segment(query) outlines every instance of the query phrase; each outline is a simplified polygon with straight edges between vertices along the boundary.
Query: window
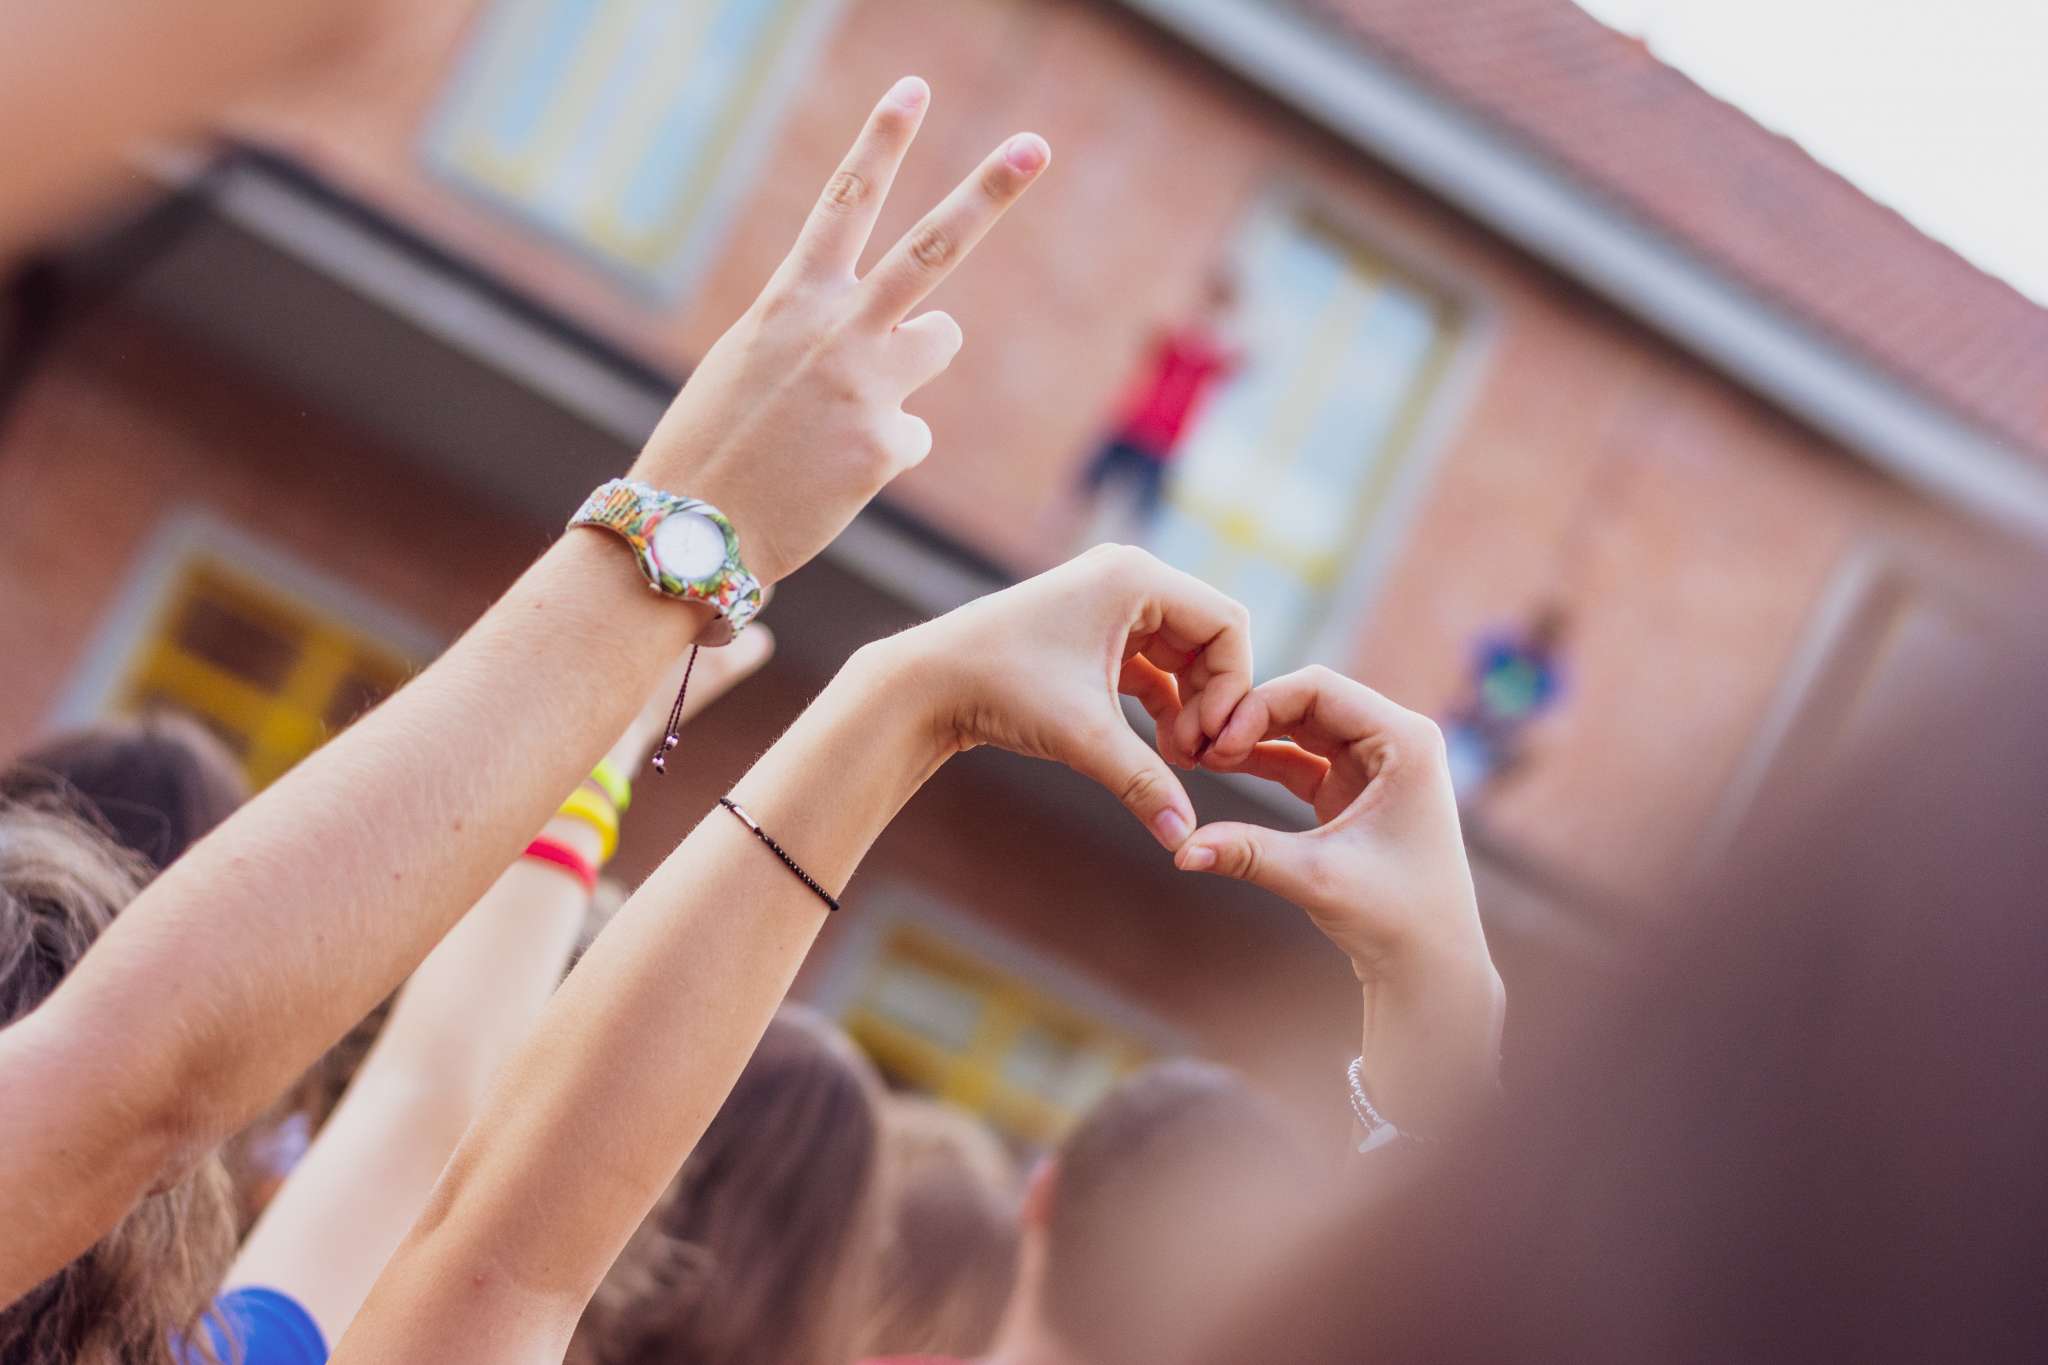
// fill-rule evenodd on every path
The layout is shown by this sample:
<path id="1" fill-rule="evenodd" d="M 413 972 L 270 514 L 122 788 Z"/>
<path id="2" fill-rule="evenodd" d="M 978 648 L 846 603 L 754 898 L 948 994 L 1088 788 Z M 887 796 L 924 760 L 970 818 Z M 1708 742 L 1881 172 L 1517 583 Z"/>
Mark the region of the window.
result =
<path id="1" fill-rule="evenodd" d="M 2030 627 L 2012 615 L 2007 603 L 2030 601 L 2032 584 L 2005 583 L 2003 564 L 1955 558 L 1939 561 L 1904 546 L 1872 541 L 1851 552 L 1822 595 L 1807 633 L 1700 843 L 1702 867 L 1722 856 L 1744 836 L 1810 801 L 1815 775 L 1840 777 L 1845 761 L 1881 751 L 1888 738 L 1919 723 L 1930 702 L 1991 675 L 2002 642 Z"/>
<path id="2" fill-rule="evenodd" d="M 1253 609 L 1255 646 L 1266 668 L 1283 670 L 1304 662 L 1338 595 L 1377 532 L 1383 531 L 1416 460 L 1418 431 L 1434 405 L 1463 329 L 1458 306 L 1400 271 L 1315 211 L 1273 202 L 1247 225 L 1235 262 L 1243 364 L 1197 415 L 1174 465 L 1151 545 L 1163 558 L 1222 588 Z"/>
<path id="3" fill-rule="evenodd" d="M 264 786 L 405 681 L 421 652 L 421 633 L 270 547 L 203 516 L 174 517 L 132 575 L 130 589 L 113 612 L 58 723 L 81 724 L 100 714 L 172 708 L 192 715 L 218 734 L 237 755 L 253 784 Z"/>
<path id="4" fill-rule="evenodd" d="M 482 17 L 426 141 L 427 160 L 457 183 L 512 208 L 642 286 L 665 295 L 680 291 L 740 188 L 773 122 L 770 116 L 833 7 L 831 0 L 494 0 Z"/>
<path id="5" fill-rule="evenodd" d="M 1133 1029 L 1106 1018 L 1067 992 L 1035 983 L 1027 973 L 1005 969 L 962 943 L 923 924 L 900 921 L 890 926 L 859 976 L 842 1018 L 847 1029 L 894 1082 L 941 1096 L 987 1118 L 997 1128 L 1026 1143 L 1052 1144 L 1127 1071 L 1151 1058 L 1156 1050 Z"/>

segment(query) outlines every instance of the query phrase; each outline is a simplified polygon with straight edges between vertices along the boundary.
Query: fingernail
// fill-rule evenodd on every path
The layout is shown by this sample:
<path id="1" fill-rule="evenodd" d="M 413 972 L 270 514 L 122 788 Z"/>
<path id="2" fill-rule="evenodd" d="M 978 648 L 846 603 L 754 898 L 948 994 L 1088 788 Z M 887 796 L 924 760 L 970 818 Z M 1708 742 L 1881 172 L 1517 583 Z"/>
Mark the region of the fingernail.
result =
<path id="1" fill-rule="evenodd" d="M 1214 849 L 1207 846 L 1192 846 L 1182 850 L 1178 863 L 1183 870 L 1198 871 L 1208 870 L 1216 863 L 1216 855 Z"/>
<path id="2" fill-rule="evenodd" d="M 887 99 L 905 108 L 914 110 L 922 106 L 929 95 L 929 87 L 923 79 L 915 76 L 906 76 L 898 81 L 891 89 Z"/>
<path id="3" fill-rule="evenodd" d="M 1152 827 L 1159 838 L 1170 848 L 1177 848 L 1185 839 L 1191 830 L 1188 820 L 1176 809 L 1168 808 L 1154 817 Z"/>
<path id="4" fill-rule="evenodd" d="M 1006 146 L 1005 159 L 1008 165 L 1019 172 L 1029 174 L 1040 170 L 1049 162 L 1050 153 L 1048 145 L 1036 134 L 1024 133 L 1013 137 Z"/>

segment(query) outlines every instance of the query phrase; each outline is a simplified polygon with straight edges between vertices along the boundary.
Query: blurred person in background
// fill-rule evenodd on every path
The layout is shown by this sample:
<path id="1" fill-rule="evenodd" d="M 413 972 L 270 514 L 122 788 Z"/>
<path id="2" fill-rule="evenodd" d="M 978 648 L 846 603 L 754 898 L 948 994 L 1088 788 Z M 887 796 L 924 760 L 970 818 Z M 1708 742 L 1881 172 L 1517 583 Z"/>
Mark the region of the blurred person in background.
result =
<path id="1" fill-rule="evenodd" d="M 705 355 L 622 481 L 606 483 L 578 520 L 596 528 L 621 494 L 644 512 L 687 496 L 722 516 L 723 563 L 713 589 L 692 598 L 672 575 L 650 574 L 616 535 L 572 531 L 556 540 L 458 642 L 364 718 L 292 769 L 148 886 L 39 1008 L 0 1033 L 0 1089 L 22 1102 L 0 1106 L 0 1224 L 0 1301 L 25 1293 L 90 1249 L 140 1200 L 266 1110 L 326 1048 L 397 986 L 484 893 L 627 723 L 645 690 L 691 640 L 736 629 L 738 608 L 815 556 L 888 481 L 930 454 L 932 430 L 901 405 L 948 366 L 963 341 L 957 322 L 922 305 L 1051 161 L 1043 138 L 1012 135 L 862 275 L 856 271 L 888 189 L 929 105 L 929 87 L 907 76 L 879 100 L 841 169 L 820 194 L 791 252 L 755 301 Z M 59 118 L 79 104 L 77 71 L 112 72 L 99 53 L 73 51 L 70 6 L 6 53 L 37 76 L 27 103 Z M 151 21 L 107 38 L 124 45 L 155 31 Z M 150 63 L 172 65 L 183 39 L 150 52 Z M 103 22 L 112 8 L 93 4 L 78 13 Z"/>
<path id="2" fill-rule="evenodd" d="M 485 900 L 513 909 L 472 913 L 463 923 L 493 927 L 454 931 L 422 966 L 427 983 L 406 986 L 372 1010 L 318 1060 L 268 1113 L 226 1143 L 224 1156 L 235 1181 L 242 1229 L 246 1234 L 299 1165 L 377 1049 L 395 1009 L 410 991 L 414 1002 L 403 1009 L 398 1037 L 413 1039 L 385 1046 L 366 1095 L 433 1064 L 434 1073 L 410 1075 L 427 1096 L 402 1114 L 378 1113 L 360 1095 L 356 1102 L 365 1136 L 329 1141 L 394 1155 L 400 1148 L 389 1125 L 397 1124 L 421 1151 L 407 1174 L 379 1171 L 379 1186 L 395 1194 L 387 1237 L 394 1239 L 410 1222 L 408 1190 L 435 1172 L 474 1103 L 476 1088 L 517 1032 L 501 1023 L 488 1043 L 472 1033 L 472 1052 L 449 1046 L 462 1026 L 459 1012 L 440 1018 L 424 1003 L 438 998 L 451 1010 L 465 988 L 492 994 L 528 1013 L 539 1004 L 529 997 L 521 1006 L 513 982 L 536 981 L 553 987 L 624 897 L 616 883 L 604 876 L 585 894 L 569 896 L 558 871 L 539 877 L 515 864 Z M 764 626 L 690 664 L 692 682 L 677 720 L 685 725 L 768 662 L 774 639 Z M 643 771 L 650 754 L 663 742 L 677 675 L 657 687 L 632 725 L 600 763 L 615 791 L 631 797 L 630 774 Z M 558 817 L 543 834 L 585 845 L 595 867 L 602 867 L 601 846 L 579 819 Z M 337 1164 L 332 1194 L 345 1200 L 355 1157 Z M 574 917 L 574 933 L 563 953 L 554 948 L 563 914 Z M 606 787 L 588 779 L 584 785 L 593 797 L 610 799 Z M 469 1027 L 487 1031 L 481 1018 Z"/>
<path id="3" fill-rule="evenodd" d="M 228 1177 L 216 1157 L 202 1157 L 137 1203 L 92 1249 L 0 1310 L 0 1361 L 8 1365 L 54 1365 L 71 1361 L 108 1365 L 183 1365 L 173 1343 L 205 1339 L 201 1326 L 234 1248 L 235 1226 Z M 53 990 L 142 886 L 151 870 L 143 858 L 93 829 L 61 802 L 46 798 L 0 803 L 0 1028 L 33 1011 Z"/>
<path id="4" fill-rule="evenodd" d="M 1175 854 L 1179 868 L 1248 880 L 1294 902 L 1348 959 L 1363 991 L 1363 1040 L 1349 1088 L 1362 1151 L 1407 1137 L 1457 1140 L 1493 1103 L 1505 998 L 1479 920 L 1441 733 L 1430 720 L 1325 667 L 1312 667 L 1262 683 L 1239 698 L 1199 761 L 1213 770 L 1248 773 L 1281 783 L 1313 808 L 1320 824 L 1304 832 L 1217 821 L 1197 829 Z M 1358 1175 L 1319 1167 L 1285 1118 L 1225 1068 L 1184 1061 L 1152 1068 L 1121 1084 L 1075 1131 L 1030 1183 L 1018 1286 L 989 1359 L 997 1365 L 1129 1365 L 1193 1357 L 1232 1310 L 1245 1311 L 1251 1277 L 1312 1224 L 1311 1209 Z M 1358 1166 L 1386 1170 L 1384 1156 L 1358 1155 Z M 1256 1348 L 1238 1359 L 1269 1358 Z"/>
<path id="5" fill-rule="evenodd" d="M 555 995 L 534 1033 L 503 1069 L 414 1229 L 391 1259 L 336 1353 L 336 1360 L 540 1358 L 565 1350 L 592 1295 L 720 1111 L 852 872 L 907 800 L 953 755 L 984 744 L 1066 764 L 1108 789 L 1168 851 L 1188 843 L 1194 812 L 1165 755 L 1139 737 L 1125 719 L 1117 693 L 1130 692 L 1152 713 L 1164 750 L 1183 761 L 1214 738 L 1250 687 L 1249 616 L 1238 603 L 1134 548 L 1104 546 L 1056 569 L 860 649 L 793 724 L 628 900 Z"/>
<path id="6" fill-rule="evenodd" d="M 1564 657 L 1571 626 L 1568 610 L 1554 601 L 1540 608 L 1528 625 L 1491 632 L 1481 638 L 1473 654 L 1467 692 L 1451 713 L 1446 732 L 1453 786 L 1461 807 L 1469 809 L 1522 765 L 1527 756 L 1529 730 L 1559 705 L 1564 693 Z"/>
<path id="7" fill-rule="evenodd" d="M 999 1138 L 980 1119 L 950 1104 L 916 1095 L 892 1095 L 884 1109 L 882 1188 L 886 1207 L 879 1264 L 859 1340 L 863 1356 L 980 1356 L 991 1346 L 1015 1280 L 1019 1241 L 1020 1179 L 1015 1162 Z"/>
<path id="8" fill-rule="evenodd" d="M 226 744 L 197 721 L 173 712 L 159 710 L 134 719 L 113 719 L 52 738 L 20 756 L 0 776 L 0 798 L 23 799 L 47 793 L 65 799 L 127 849 L 147 860 L 153 873 L 167 867 L 189 847 L 235 811 L 248 796 L 248 785 Z"/>
<path id="9" fill-rule="evenodd" d="M 673 694 L 685 664 L 681 660 L 617 742 L 519 860 L 513 863 L 395 994 L 383 1024 L 324 1122 L 306 1125 L 309 1144 L 293 1158 L 234 1259 L 226 1283 L 278 1291 L 304 1309 L 325 1343 L 339 1340 L 393 1249 L 412 1224 L 503 1060 L 522 1042 L 564 974 L 589 917 L 597 873 L 611 853 L 633 788 L 627 775 L 642 770 L 668 732 Z M 697 662 L 681 721 L 686 722 L 768 661 L 774 638 L 763 628 Z"/>
<path id="10" fill-rule="evenodd" d="M 1870 752 L 1810 779 L 1766 811 L 1755 841 L 1734 851 L 1672 923 L 1587 1001 L 1579 1024 L 1527 1042 L 1516 1085 L 1491 1119 L 1364 1199 L 1272 1269 L 1257 1308 L 1192 1359 L 1231 1365 L 1250 1359 L 1318 1362 L 1454 1360 L 1605 1361 L 1678 1360 L 2037 1361 L 2048 1341 L 2048 1098 L 2040 1060 L 2048 1029 L 2048 717 L 2038 688 L 2048 650 L 2014 656 L 2005 675 L 1948 693 Z"/>
<path id="11" fill-rule="evenodd" d="M 1088 521 L 1080 547 L 1124 538 L 1144 543 L 1160 509 L 1170 468 L 1195 415 L 1212 390 L 1240 368 L 1244 357 L 1232 333 L 1239 293 L 1234 275 L 1221 266 L 1207 277 L 1195 307 L 1179 322 L 1159 329 L 1151 340 L 1111 433 L 1084 471 L 1081 488 L 1093 505 L 1085 510 Z"/>
<path id="12" fill-rule="evenodd" d="M 157 140 L 202 135 L 213 117 L 242 97 L 364 53 L 404 10 L 383 0 L 207 0 L 69 0 L 63 4 L 12 4 L 5 6 L 7 42 L 0 45 L 0 163 L 8 172 L 0 197 L 0 266 L 74 215 L 99 203 L 118 185 L 123 162 Z"/>
<path id="13" fill-rule="evenodd" d="M 166 1192 L 155 1193 L 95 1247 L 0 1314 L 0 1363 L 54 1365 L 59 1361 L 195 1362 L 212 1355 L 259 1365 L 318 1365 L 347 1323 L 394 1243 L 411 1224 L 498 1062 L 522 1037 L 558 981 L 583 922 L 590 889 L 559 863 L 528 858 L 514 864 L 399 991 L 386 1024 L 335 1111 L 237 1252 L 236 1199 L 220 1154 L 207 1152 Z M 0 1026 L 27 1014 L 45 999 L 146 882 L 151 865 L 100 836 L 58 792 L 0 806 Z M 721 653 L 690 700 L 700 710 L 766 660 L 773 642 L 764 631 Z M 672 676 L 606 759 L 615 771 L 630 771 L 645 760 L 667 729 Z M 604 837 L 587 816 L 563 813 L 548 823 L 542 838 L 578 847 L 592 866 L 602 860 Z M 100 753 L 104 744 L 67 741 L 54 749 Z M 579 810 L 595 808 L 596 794 L 577 800 Z"/>
<path id="14" fill-rule="evenodd" d="M 721 1108 L 683 1166 L 607 1274 L 579 1325 L 567 1359 L 574 1365 L 779 1365 L 848 1359 L 880 1245 L 878 1183 L 882 1089 L 872 1065 L 833 1023 L 801 1007 L 785 1005 L 776 1015 Z"/>
<path id="15" fill-rule="evenodd" d="M 1019 1274 L 994 1342 L 980 1357 L 995 1365 L 1149 1365 L 1187 1357 L 1210 1327 L 1210 1315 L 1238 1298 L 1244 1268 L 1277 1250 L 1280 1232 L 1303 1219 L 1311 1185 L 1307 1148 L 1286 1118 L 1229 1070 L 1193 1060 L 1155 1064 L 1126 1079 L 1104 1098 L 1032 1175 L 1023 1206 Z M 940 1362 L 965 1358 L 930 1353 L 901 1359 Z"/>

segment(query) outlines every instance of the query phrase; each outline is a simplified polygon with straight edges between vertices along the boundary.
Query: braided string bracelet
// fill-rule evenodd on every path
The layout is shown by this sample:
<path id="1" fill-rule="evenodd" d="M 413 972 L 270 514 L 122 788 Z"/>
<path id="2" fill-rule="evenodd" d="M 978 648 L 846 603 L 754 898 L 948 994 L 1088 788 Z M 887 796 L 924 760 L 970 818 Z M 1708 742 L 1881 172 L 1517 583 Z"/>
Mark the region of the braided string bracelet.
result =
<path id="1" fill-rule="evenodd" d="M 830 911 L 838 911 L 841 903 L 797 863 L 759 824 L 745 809 L 728 796 L 719 796 L 719 804 L 730 811 L 762 842 L 775 854 L 802 883 L 824 902 Z"/>
<path id="2" fill-rule="evenodd" d="M 678 746 L 683 711 L 689 681 L 700 646 L 693 645 L 687 662 L 682 680 L 665 728 L 665 734 L 650 763 L 657 774 L 665 775 L 667 754 Z"/>

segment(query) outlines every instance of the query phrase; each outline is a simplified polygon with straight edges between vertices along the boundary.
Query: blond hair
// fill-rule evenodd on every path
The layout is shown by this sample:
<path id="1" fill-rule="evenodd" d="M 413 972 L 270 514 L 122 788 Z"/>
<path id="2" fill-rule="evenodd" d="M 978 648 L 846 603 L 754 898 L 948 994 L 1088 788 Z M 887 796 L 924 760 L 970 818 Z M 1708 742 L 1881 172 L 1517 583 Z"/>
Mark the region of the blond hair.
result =
<path id="1" fill-rule="evenodd" d="M 234 1227 L 226 1175 L 217 1158 L 210 1157 L 171 1187 L 141 1200 L 110 1233 L 60 1271 L 0 1311 L 0 1365 L 181 1365 L 172 1343 L 183 1340 L 190 1350 L 204 1350 L 200 1321 L 233 1253 Z M 125 851 L 51 801 L 0 803 L 0 1028 L 31 1012 L 50 995 L 142 885 L 150 869 L 138 855 Z"/>

